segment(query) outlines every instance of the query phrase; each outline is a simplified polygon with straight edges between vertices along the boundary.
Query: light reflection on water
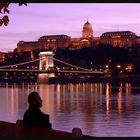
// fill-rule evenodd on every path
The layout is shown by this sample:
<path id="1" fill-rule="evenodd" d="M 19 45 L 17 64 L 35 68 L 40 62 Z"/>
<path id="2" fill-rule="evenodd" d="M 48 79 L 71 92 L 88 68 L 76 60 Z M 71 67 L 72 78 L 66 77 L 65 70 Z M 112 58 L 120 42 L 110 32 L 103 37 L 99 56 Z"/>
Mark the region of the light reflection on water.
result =
<path id="1" fill-rule="evenodd" d="M 140 136 L 140 86 L 136 87 L 129 83 L 123 84 L 122 83 L 115 85 L 108 83 L 77 84 L 67 84 L 62 85 L 58 84 L 56 85 L 42 84 L 38 85 L 37 83 L 33 84 L 26 84 L 22 83 L 21 85 L 14 84 L 10 84 L 6 83 L 7 84 L 0 84 L 0 120 L 5 121 L 14 122 L 18 119 L 22 119 L 23 115 L 25 111 L 28 106 L 27 102 L 27 98 L 28 94 L 32 91 L 38 91 L 43 100 L 43 106 L 41 109 L 46 113 L 50 114 L 50 120 L 52 124 L 54 129 L 62 130 L 67 131 L 71 131 L 73 127 L 80 127 L 84 134 L 95 136 Z"/>

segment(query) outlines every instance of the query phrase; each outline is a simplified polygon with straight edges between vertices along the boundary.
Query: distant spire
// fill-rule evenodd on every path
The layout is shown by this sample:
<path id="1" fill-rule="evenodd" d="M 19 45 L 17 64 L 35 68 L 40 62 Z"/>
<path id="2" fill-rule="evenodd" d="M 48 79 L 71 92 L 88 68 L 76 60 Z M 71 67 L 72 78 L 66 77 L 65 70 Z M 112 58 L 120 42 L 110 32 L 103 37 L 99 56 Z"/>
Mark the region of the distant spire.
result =
<path id="1" fill-rule="evenodd" d="M 88 17 L 85 19 L 87 19 L 86 24 L 88 21 Z"/>
<path id="2" fill-rule="evenodd" d="M 89 21 L 87 17 L 87 22 L 85 23 L 89 23 Z"/>
<path id="3" fill-rule="evenodd" d="M 89 21 L 87 17 L 87 23 Z"/>

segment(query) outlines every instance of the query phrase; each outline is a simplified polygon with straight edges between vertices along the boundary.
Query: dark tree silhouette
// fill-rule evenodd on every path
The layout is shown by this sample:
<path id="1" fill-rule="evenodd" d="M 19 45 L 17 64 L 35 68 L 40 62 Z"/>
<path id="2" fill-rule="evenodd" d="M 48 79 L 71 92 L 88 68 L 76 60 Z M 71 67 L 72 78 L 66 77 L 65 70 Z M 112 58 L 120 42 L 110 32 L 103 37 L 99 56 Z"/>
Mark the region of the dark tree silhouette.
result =
<path id="1" fill-rule="evenodd" d="M 0 18 L 0 26 L 4 25 L 7 26 L 9 22 L 9 18 L 7 14 L 11 13 L 10 12 L 9 8 L 8 10 L 10 3 L 0 3 L 0 14 L 4 15 L 3 14 L 5 15 L 1 17 Z M 19 6 L 26 5 L 27 7 L 27 4 L 25 3 L 18 3 Z"/>

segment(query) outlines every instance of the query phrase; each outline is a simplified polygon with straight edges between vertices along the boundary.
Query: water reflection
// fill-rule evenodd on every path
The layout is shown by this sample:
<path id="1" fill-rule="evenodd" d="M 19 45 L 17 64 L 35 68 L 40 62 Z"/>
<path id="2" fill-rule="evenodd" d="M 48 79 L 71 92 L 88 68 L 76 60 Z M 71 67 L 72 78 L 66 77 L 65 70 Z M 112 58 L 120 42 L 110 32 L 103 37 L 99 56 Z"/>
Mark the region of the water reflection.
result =
<path id="1" fill-rule="evenodd" d="M 109 115 L 110 109 L 110 96 L 111 92 L 109 84 L 107 82 L 106 87 L 106 111 L 107 117 Z"/>
<path id="2" fill-rule="evenodd" d="M 122 111 L 122 92 L 123 88 L 121 83 L 120 85 L 118 95 L 118 100 L 117 98 L 118 106 L 118 113 L 121 113 Z"/>
<path id="3" fill-rule="evenodd" d="M 22 83 L 21 85 L 14 84 L 10 84 L 6 83 L 7 84 L 0 84 L 0 120 L 14 122 L 18 119 L 22 119 L 24 111 L 25 111 L 28 105 L 27 102 L 27 97 L 30 92 L 35 90 L 39 92 L 43 100 L 43 106 L 41 109 L 45 112 L 50 114 L 50 118 L 54 128 L 60 130 L 71 131 L 73 127 L 80 127 L 85 134 L 93 135 L 98 136 L 139 136 L 140 134 L 139 118 L 140 114 L 139 107 L 140 109 L 139 99 L 140 101 L 140 94 L 135 94 L 140 92 L 140 88 L 133 87 L 132 84 L 128 83 L 111 84 L 109 83 L 96 83 L 70 84 L 62 85 L 58 84 L 56 85 L 40 84 L 35 83 L 35 84 Z M 138 91 L 135 93 L 135 89 Z M 132 130 L 131 128 L 137 128 Z"/>
<path id="4" fill-rule="evenodd" d="M 109 115 L 110 111 L 114 110 L 118 111 L 119 114 L 121 114 L 124 108 L 127 112 L 128 111 L 132 110 L 132 106 L 131 99 L 132 101 L 131 95 L 132 91 L 132 87 L 130 83 L 126 83 L 124 86 L 121 82 L 118 86 L 118 83 L 117 86 L 112 86 L 111 84 L 107 83 L 106 84 L 106 88 L 105 92 L 106 96 L 106 114 Z M 116 104 L 117 102 L 117 106 Z M 140 92 L 140 89 L 139 90 Z M 101 101 L 100 102 L 101 104 Z"/>

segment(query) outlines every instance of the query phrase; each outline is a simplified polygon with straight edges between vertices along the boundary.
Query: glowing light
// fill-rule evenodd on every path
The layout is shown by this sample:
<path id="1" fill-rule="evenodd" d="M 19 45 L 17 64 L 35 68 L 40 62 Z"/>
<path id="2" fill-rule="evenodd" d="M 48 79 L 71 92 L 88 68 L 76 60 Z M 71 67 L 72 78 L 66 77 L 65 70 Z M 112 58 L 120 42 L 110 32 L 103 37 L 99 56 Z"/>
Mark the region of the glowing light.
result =
<path id="1" fill-rule="evenodd" d="M 121 65 L 117 65 L 117 68 L 121 68 Z"/>
<path id="2" fill-rule="evenodd" d="M 109 65 L 104 66 L 107 68 L 109 68 Z"/>
<path id="3" fill-rule="evenodd" d="M 40 55 L 54 55 L 52 51 L 47 51 L 45 52 L 40 52 Z"/>

